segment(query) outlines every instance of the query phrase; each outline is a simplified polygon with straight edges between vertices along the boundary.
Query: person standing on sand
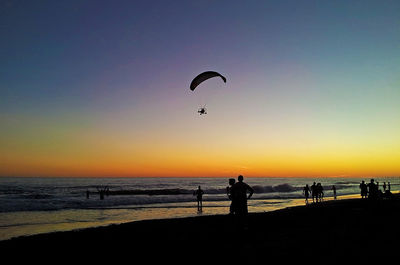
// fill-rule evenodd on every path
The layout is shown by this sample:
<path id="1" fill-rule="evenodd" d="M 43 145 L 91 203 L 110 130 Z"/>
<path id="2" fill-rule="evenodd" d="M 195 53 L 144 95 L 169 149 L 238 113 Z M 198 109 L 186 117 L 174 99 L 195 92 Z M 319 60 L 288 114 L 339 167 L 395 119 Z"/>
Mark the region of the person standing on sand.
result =
<path id="1" fill-rule="evenodd" d="M 309 203 L 308 201 L 310 190 L 309 186 L 308 185 L 307 183 L 306 185 L 303 189 L 303 193 L 305 197 L 305 201 L 307 205 Z"/>
<path id="2" fill-rule="evenodd" d="M 337 196 L 336 195 L 336 188 L 334 184 L 332 187 L 334 199 L 336 200 Z"/>
<path id="3" fill-rule="evenodd" d="M 311 192 L 313 203 L 315 202 L 315 199 L 317 195 L 317 189 L 316 182 L 314 182 L 312 186 L 311 184 Z M 317 199 L 318 201 L 318 198 Z"/>
<path id="4" fill-rule="evenodd" d="M 232 192 L 232 188 L 235 183 L 235 179 L 234 178 L 230 178 L 232 179 L 229 179 L 229 185 L 226 189 L 228 198 L 231 200 L 230 210 L 230 214 L 232 215 L 235 214 L 235 200 L 233 200 Z"/>
<path id="5" fill-rule="evenodd" d="M 316 192 L 317 202 L 320 201 L 318 202 L 322 202 L 324 195 L 323 188 L 321 184 L 322 183 L 318 183 L 316 187 Z"/>
<path id="6" fill-rule="evenodd" d="M 367 184 L 368 190 L 368 198 L 371 199 L 376 199 L 378 195 L 378 188 L 377 183 L 376 185 L 373 178 L 372 180 L 371 178 L 370 183 Z"/>
<path id="7" fill-rule="evenodd" d="M 231 191 L 231 195 L 233 199 L 235 202 L 235 210 L 236 214 L 242 216 L 246 216 L 248 212 L 247 201 L 247 200 L 251 198 L 254 192 L 254 190 L 247 184 L 243 182 L 243 176 L 239 174 L 238 178 L 238 182 L 233 185 Z M 247 195 L 247 192 L 249 192 L 249 195 Z"/>
<path id="8" fill-rule="evenodd" d="M 204 193 L 204 192 L 201 188 L 201 186 L 198 186 L 198 189 L 194 192 L 193 196 L 194 194 L 197 198 L 197 204 L 198 212 L 201 212 L 202 210 L 202 197 Z"/>
<path id="9" fill-rule="evenodd" d="M 367 198 L 368 191 L 367 186 L 365 183 L 365 181 L 363 180 L 360 185 L 361 195 L 362 198 Z"/>

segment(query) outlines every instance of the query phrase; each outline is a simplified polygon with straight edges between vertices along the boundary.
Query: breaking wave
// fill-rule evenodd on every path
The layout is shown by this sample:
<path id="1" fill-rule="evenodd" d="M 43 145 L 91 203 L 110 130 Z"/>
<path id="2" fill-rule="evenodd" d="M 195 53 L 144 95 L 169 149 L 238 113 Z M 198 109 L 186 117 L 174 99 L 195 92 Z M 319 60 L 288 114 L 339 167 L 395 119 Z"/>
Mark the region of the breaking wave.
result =
<path id="1" fill-rule="evenodd" d="M 174 189 L 139 189 L 123 190 L 119 190 L 109 191 L 109 195 L 176 195 L 193 194 L 194 190 L 189 189 L 172 188 Z M 273 186 L 269 185 L 265 186 L 257 185 L 253 186 L 254 192 L 259 194 L 262 193 L 289 192 L 293 192 L 298 191 L 303 189 L 299 187 L 294 187 L 289 184 L 282 184 Z M 214 188 L 212 189 L 204 189 L 205 194 L 226 194 L 226 188 L 222 188 L 218 189 Z"/>

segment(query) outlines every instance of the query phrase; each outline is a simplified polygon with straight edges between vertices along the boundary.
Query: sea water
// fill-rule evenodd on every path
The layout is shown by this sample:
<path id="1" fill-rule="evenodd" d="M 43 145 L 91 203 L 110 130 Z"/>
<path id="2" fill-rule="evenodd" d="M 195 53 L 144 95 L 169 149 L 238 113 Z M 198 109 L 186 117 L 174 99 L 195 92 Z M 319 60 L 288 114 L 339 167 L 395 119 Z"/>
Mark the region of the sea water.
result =
<path id="1" fill-rule="evenodd" d="M 12 178 L 0 177 L 0 241 L 14 237 L 58 231 L 62 231 L 142 220 L 151 219 L 172 218 L 204 215 L 225 214 L 229 212 L 230 202 L 226 194 L 226 188 L 228 184 L 228 178 L 41 178 L 37 177 L 25 178 Z M 246 178 L 245 182 L 252 186 L 255 192 L 252 199 L 248 201 L 249 212 L 265 212 L 304 204 L 303 188 L 306 184 L 310 185 L 314 182 L 321 183 L 324 188 L 324 196 L 328 200 L 333 198 L 332 185 L 336 187 L 338 199 L 352 197 L 359 197 L 360 190 L 359 185 L 363 179 L 368 183 L 370 179 L 348 178 Z M 400 178 L 391 178 L 376 178 L 382 190 L 383 182 L 390 182 L 392 192 L 400 189 Z M 202 212 L 198 212 L 196 198 L 193 194 L 199 185 L 204 191 Z M 100 199 L 100 190 L 108 190 L 103 199 Z"/>

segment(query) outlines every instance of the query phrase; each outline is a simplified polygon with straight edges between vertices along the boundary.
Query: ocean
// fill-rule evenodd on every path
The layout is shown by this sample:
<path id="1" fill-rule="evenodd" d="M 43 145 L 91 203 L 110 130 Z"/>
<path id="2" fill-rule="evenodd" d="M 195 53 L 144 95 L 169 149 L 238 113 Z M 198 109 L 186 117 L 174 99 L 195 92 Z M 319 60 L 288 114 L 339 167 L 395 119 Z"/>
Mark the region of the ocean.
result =
<path id="1" fill-rule="evenodd" d="M 15 237 L 59 231 L 63 231 L 150 219 L 174 218 L 204 215 L 228 214 L 230 202 L 227 197 L 226 190 L 228 183 L 228 178 L 78 178 L 0 177 L 0 241 Z M 353 197 L 359 197 L 360 190 L 359 185 L 362 180 L 370 181 L 366 178 L 245 178 L 245 182 L 254 188 L 253 198 L 248 201 L 249 212 L 265 212 L 304 204 L 303 187 L 314 182 L 321 183 L 324 188 L 325 200 L 331 200 L 333 195 L 332 186 L 336 187 L 338 199 Z M 400 187 L 400 177 L 393 178 L 376 178 L 380 185 L 381 191 L 384 182 L 390 182 L 392 191 L 398 191 Z M 196 198 L 193 193 L 199 185 L 204 191 L 202 212 L 198 212 Z M 110 191 L 101 199 L 98 191 L 106 188 Z"/>

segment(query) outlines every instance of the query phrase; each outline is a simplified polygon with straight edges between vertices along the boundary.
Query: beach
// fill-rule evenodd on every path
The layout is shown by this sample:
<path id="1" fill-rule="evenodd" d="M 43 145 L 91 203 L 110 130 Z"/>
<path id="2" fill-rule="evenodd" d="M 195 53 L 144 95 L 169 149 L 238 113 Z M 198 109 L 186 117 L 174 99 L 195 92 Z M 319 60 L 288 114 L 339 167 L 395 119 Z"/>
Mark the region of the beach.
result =
<path id="1" fill-rule="evenodd" d="M 400 212 L 400 194 L 395 194 L 392 199 L 373 200 L 363 199 L 329 200 L 325 202 L 287 208 L 266 213 L 249 213 L 246 226 L 239 225 L 235 219 L 227 214 L 223 215 L 202 216 L 182 218 L 138 221 L 116 225 L 62 232 L 58 232 L 14 238 L 9 240 L 0 241 L 0 249 L 5 253 L 17 249 L 26 253 L 51 253 L 57 255 L 69 255 L 65 258 L 88 258 L 94 260 L 103 258 L 128 259 L 160 260 L 180 262 L 189 258 L 195 260 L 235 260 L 239 259 L 259 261 L 278 260 L 282 262 L 295 260 L 300 262 L 317 259 L 327 263 L 339 263 L 343 260 L 352 261 L 370 261 L 374 259 L 383 261 L 398 257 L 398 240 L 400 233 L 398 228 Z M 49 257 L 45 255 L 41 258 Z"/>
<path id="2" fill-rule="evenodd" d="M 178 218 L 187 217 L 197 217 L 196 198 L 193 194 L 194 190 L 200 185 L 204 191 L 202 216 L 209 215 L 222 215 L 228 213 L 230 202 L 226 192 L 228 178 L 38 178 L 2 178 L 0 180 L 0 241 L 16 237 L 45 233 L 72 230 L 145 220 Z M 324 190 L 325 201 L 333 199 L 332 186 L 336 187 L 338 199 L 358 198 L 360 191 L 359 184 L 364 179 L 356 178 L 325 178 L 321 179 L 299 178 L 246 178 L 246 182 L 253 188 L 255 192 L 248 204 L 249 213 L 268 212 L 304 204 L 303 187 L 307 184 L 311 185 L 313 182 L 322 183 Z M 376 178 L 381 183 L 391 183 L 391 189 L 395 191 L 400 189 L 400 178 Z M 101 200 L 97 189 L 102 187 L 110 190 Z"/>

